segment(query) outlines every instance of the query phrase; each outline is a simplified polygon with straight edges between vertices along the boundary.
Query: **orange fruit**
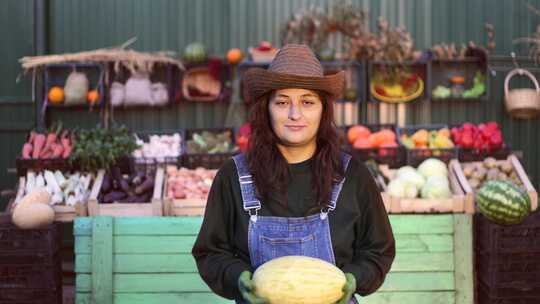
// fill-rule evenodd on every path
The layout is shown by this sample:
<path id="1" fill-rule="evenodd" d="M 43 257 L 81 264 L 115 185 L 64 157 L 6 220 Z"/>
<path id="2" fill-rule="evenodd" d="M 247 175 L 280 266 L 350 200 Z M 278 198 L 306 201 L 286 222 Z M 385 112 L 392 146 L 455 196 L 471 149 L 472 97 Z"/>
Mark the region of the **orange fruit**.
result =
<path id="1" fill-rule="evenodd" d="M 243 56 L 243 55 L 240 49 L 238 48 L 231 48 L 227 53 L 227 59 L 230 64 L 237 64 L 242 60 Z"/>
<path id="2" fill-rule="evenodd" d="M 61 87 L 57 86 L 54 86 L 49 90 L 48 95 L 48 101 L 52 104 L 61 104 L 64 100 L 64 91 Z"/>
<path id="3" fill-rule="evenodd" d="M 89 90 L 87 94 L 87 99 L 88 103 L 92 105 L 93 104 L 97 103 L 99 100 L 100 96 L 97 90 Z"/>
<path id="4" fill-rule="evenodd" d="M 350 127 L 347 132 L 347 138 L 350 144 L 353 144 L 359 137 L 365 138 L 369 137 L 371 134 L 370 130 L 366 127 L 361 125 L 355 125 L 351 127 Z"/>

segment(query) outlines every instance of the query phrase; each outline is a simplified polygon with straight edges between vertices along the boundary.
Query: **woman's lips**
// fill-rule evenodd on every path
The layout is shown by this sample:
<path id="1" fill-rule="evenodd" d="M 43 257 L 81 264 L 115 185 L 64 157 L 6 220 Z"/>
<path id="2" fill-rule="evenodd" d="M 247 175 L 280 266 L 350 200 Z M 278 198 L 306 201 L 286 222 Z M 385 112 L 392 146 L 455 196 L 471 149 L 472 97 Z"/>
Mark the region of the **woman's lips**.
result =
<path id="1" fill-rule="evenodd" d="M 293 131 L 300 131 L 307 126 L 299 125 L 286 125 L 285 127 L 290 130 Z"/>

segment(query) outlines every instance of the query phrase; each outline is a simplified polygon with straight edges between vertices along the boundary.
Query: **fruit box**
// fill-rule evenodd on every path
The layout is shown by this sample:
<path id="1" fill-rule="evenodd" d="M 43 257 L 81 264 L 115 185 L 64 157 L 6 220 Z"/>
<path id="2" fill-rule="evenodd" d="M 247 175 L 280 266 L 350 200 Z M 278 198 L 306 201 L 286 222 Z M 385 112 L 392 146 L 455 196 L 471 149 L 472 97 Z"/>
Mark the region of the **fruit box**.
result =
<path id="1" fill-rule="evenodd" d="M 180 163 L 184 150 L 185 130 L 179 129 L 178 130 L 158 131 L 149 131 L 137 132 L 136 136 L 145 143 L 149 142 L 151 136 L 156 135 L 160 136 L 165 135 L 171 135 L 178 134 L 180 137 L 180 151 L 178 151 L 179 155 L 175 157 L 176 156 L 160 157 L 138 157 L 133 154 L 132 153 L 131 158 L 135 167 L 139 166 L 147 168 L 148 167 L 155 167 L 160 164 L 171 164 L 175 165 Z"/>
<path id="2" fill-rule="evenodd" d="M 538 195 L 516 155 L 512 154 L 508 156 L 507 160 L 511 163 L 513 168 L 530 198 L 531 202 L 531 210 L 536 210 L 538 206 Z M 474 202 L 474 191 L 465 175 L 463 171 L 463 163 L 453 160 L 450 164 L 450 170 L 453 171 L 459 182 L 460 187 L 467 196 L 471 197 Z M 474 213 L 475 207 L 473 204 L 472 210 Z M 474 163 L 482 163 L 480 162 L 471 162 Z M 501 162 L 501 160 L 497 160 L 497 162 Z"/>
<path id="3" fill-rule="evenodd" d="M 214 153 L 192 153 L 188 148 L 188 141 L 193 139 L 194 133 L 202 133 L 203 131 L 207 131 L 213 133 L 230 132 L 230 147 L 235 147 L 235 134 L 232 128 L 208 128 L 204 129 L 187 129 L 185 135 L 183 142 L 184 145 L 181 163 L 182 166 L 190 169 L 194 169 L 198 167 L 202 167 L 208 169 L 218 169 L 228 160 L 233 156 L 239 152 L 237 151 L 224 152 Z"/>
<path id="4" fill-rule="evenodd" d="M 456 176 L 449 170 L 448 178 L 450 183 L 450 188 L 452 192 L 452 196 L 450 198 L 442 199 L 433 199 L 415 198 L 411 199 L 407 198 L 399 198 L 386 193 L 383 197 L 389 213 L 465 213 L 470 214 L 472 209 L 473 202 L 471 196 L 467 196 L 460 187 Z M 387 167 L 381 166 L 381 171 L 391 180 L 392 180 L 397 170 L 391 169 Z"/>
<path id="5" fill-rule="evenodd" d="M 76 217 L 87 216 L 88 214 L 87 201 L 82 201 L 77 203 L 73 206 L 63 204 L 59 204 L 51 205 L 55 213 L 55 217 L 54 220 L 60 222 L 72 222 Z M 20 176 L 17 185 L 17 190 L 15 199 L 9 203 L 7 209 L 10 212 L 12 212 L 15 205 L 25 194 L 26 176 Z M 95 184 L 96 180 L 92 174 L 91 179 Z"/>
<path id="6" fill-rule="evenodd" d="M 168 174 L 165 174 L 163 201 L 164 205 L 164 215 L 169 216 L 200 216 L 204 215 L 207 199 L 176 199 L 169 196 L 167 192 L 168 188 Z"/>
<path id="7" fill-rule="evenodd" d="M 395 147 L 359 148 L 355 148 L 352 144 L 348 143 L 345 149 L 354 157 L 362 161 L 366 161 L 373 158 L 378 164 L 386 164 L 391 168 L 398 168 L 404 165 L 406 161 L 405 147 L 398 142 L 397 135 L 396 124 L 362 124 L 362 126 L 366 127 L 372 132 L 377 132 L 384 129 L 388 129 L 395 133 L 397 146 Z M 353 126 L 349 125 L 342 128 L 347 139 L 348 142 L 347 134 L 349 129 Z"/>
<path id="8" fill-rule="evenodd" d="M 115 202 L 108 204 L 102 204 L 98 202 L 98 195 L 100 194 L 105 174 L 105 170 L 101 170 L 99 171 L 88 202 L 88 211 L 90 216 L 108 215 L 109 216 L 163 216 L 163 206 L 162 195 L 163 191 L 164 169 L 160 165 L 155 171 L 154 185 L 151 199 L 149 202 L 137 203 L 127 203 Z"/>
<path id="9" fill-rule="evenodd" d="M 449 130 L 448 126 L 444 124 L 431 124 L 427 125 L 422 125 L 408 126 L 397 128 L 398 137 L 400 144 L 406 148 L 406 158 L 407 164 L 416 167 L 423 161 L 428 158 L 434 157 L 443 161 L 448 164 L 451 159 L 457 159 L 458 155 L 457 147 L 445 148 L 441 147 L 435 148 L 418 148 L 410 149 L 405 145 L 401 139 L 402 135 L 412 136 L 416 132 L 423 129 L 429 131 L 437 131 L 441 129 L 446 128 Z"/>

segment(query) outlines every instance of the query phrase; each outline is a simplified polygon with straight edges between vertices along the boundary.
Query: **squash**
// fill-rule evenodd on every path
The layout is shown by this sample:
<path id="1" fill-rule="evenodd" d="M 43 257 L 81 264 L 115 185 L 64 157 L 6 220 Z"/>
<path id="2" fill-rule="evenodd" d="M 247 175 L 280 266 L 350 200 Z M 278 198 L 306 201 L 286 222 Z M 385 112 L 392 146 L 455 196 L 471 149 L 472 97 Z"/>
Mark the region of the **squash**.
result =
<path id="1" fill-rule="evenodd" d="M 15 207 L 36 204 L 44 204 L 49 205 L 51 198 L 51 196 L 45 187 L 37 187 L 39 188 L 35 188 L 24 196 L 22 198 L 16 205 Z"/>
<path id="2" fill-rule="evenodd" d="M 63 103 L 64 99 L 64 91 L 61 87 L 57 86 L 54 86 L 49 90 L 48 95 L 48 99 L 49 103 L 54 104 L 59 104 Z"/>
<path id="3" fill-rule="evenodd" d="M 100 97 L 99 93 L 96 89 L 88 91 L 87 96 L 87 100 L 88 104 L 93 105 L 95 104 L 99 101 Z"/>
<path id="4" fill-rule="evenodd" d="M 51 224 L 54 220 L 55 213 L 53 208 L 46 204 L 41 204 L 37 203 L 39 204 L 23 205 L 16 206 L 14 211 L 12 215 L 12 220 L 14 224 L 18 227 L 22 229 L 33 229 L 42 227 Z"/>
<path id="5" fill-rule="evenodd" d="M 334 303 L 340 299 L 343 295 L 342 288 L 346 282 L 346 278 L 343 272 L 334 265 L 323 260 L 315 258 L 303 256 L 285 256 L 268 261 L 261 266 L 254 272 L 253 279 L 255 286 L 255 293 L 259 296 L 268 299 L 271 304 L 297 304 L 301 303 L 318 304 L 327 304 Z"/>
<path id="6" fill-rule="evenodd" d="M 243 57 L 243 55 L 240 49 L 238 48 L 231 48 L 227 53 L 227 59 L 230 64 L 234 65 L 240 63 Z"/>

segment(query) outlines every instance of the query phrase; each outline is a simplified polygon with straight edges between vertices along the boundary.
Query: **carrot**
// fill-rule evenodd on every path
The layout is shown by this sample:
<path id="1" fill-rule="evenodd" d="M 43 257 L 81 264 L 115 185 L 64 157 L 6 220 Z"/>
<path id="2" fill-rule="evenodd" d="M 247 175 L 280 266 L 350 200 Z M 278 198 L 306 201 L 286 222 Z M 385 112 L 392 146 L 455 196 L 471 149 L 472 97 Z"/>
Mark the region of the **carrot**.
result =
<path id="1" fill-rule="evenodd" d="M 45 142 L 45 135 L 43 134 L 37 133 L 34 137 L 34 145 L 32 153 L 32 158 L 37 159 L 40 155 L 44 146 Z"/>
<path id="2" fill-rule="evenodd" d="M 63 152 L 64 148 L 63 148 L 62 144 L 56 143 L 54 143 L 51 148 L 52 152 L 51 158 L 59 158 L 63 156 Z"/>
<path id="3" fill-rule="evenodd" d="M 43 159 L 47 159 L 51 158 L 52 154 L 52 152 L 50 149 L 48 150 L 44 153 L 40 154 L 40 158 Z"/>
<path id="4" fill-rule="evenodd" d="M 70 155 L 72 150 L 72 146 L 70 144 L 69 146 L 65 146 L 62 154 L 62 158 L 69 158 Z"/>
<path id="5" fill-rule="evenodd" d="M 69 146 L 71 145 L 68 131 L 66 130 L 65 130 L 62 135 L 60 141 L 64 149 Z"/>
<path id="6" fill-rule="evenodd" d="M 22 157 L 23 159 L 27 159 L 31 158 L 32 146 L 30 143 L 25 143 L 23 146 L 22 153 Z"/>
<path id="7" fill-rule="evenodd" d="M 29 145 L 30 144 L 33 144 L 33 142 L 35 138 L 35 136 L 38 134 L 34 131 L 31 131 L 30 136 L 28 140 Z"/>
<path id="8" fill-rule="evenodd" d="M 57 134 L 54 132 L 52 132 L 48 134 L 46 140 L 45 147 L 44 147 L 45 149 L 49 147 L 56 142 L 57 138 Z"/>

